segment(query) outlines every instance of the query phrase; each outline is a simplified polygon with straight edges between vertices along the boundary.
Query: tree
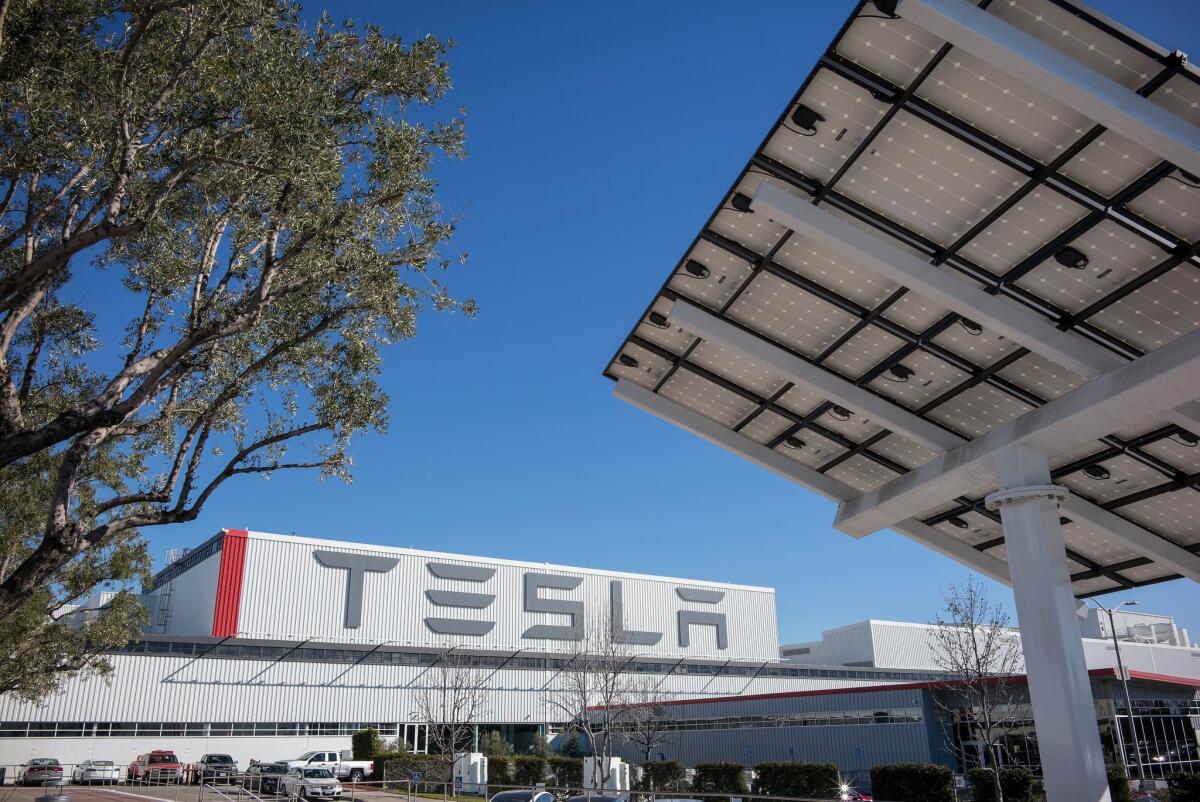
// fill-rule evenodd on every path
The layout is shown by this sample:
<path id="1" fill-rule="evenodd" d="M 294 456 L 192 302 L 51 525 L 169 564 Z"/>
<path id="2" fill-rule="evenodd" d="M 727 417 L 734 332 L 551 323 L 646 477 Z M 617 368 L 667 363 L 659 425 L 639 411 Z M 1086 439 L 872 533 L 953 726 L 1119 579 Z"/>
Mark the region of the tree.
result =
<path id="1" fill-rule="evenodd" d="M 480 738 L 479 747 L 479 751 L 490 757 L 501 757 L 512 755 L 514 750 L 511 744 L 496 730 L 489 730 Z"/>
<path id="2" fill-rule="evenodd" d="M 972 758 L 952 731 L 958 719 L 973 739 L 983 746 L 978 752 L 979 764 L 991 772 L 995 801 L 1004 802 L 999 770 L 1003 738 L 1015 720 L 1024 718 L 1019 690 L 1014 680 L 1021 672 L 1023 660 L 1019 637 L 1010 624 L 1010 615 L 998 604 L 992 604 L 982 583 L 969 577 L 963 584 L 950 583 L 944 595 L 944 607 L 935 620 L 929 636 L 934 662 L 948 678 L 933 696 L 948 723 L 947 742 L 962 758 L 966 767 Z"/>
<path id="3" fill-rule="evenodd" d="M 0 2 L 0 308 L 0 645 L 6 657 L 0 689 L 37 699 L 70 672 L 108 670 L 102 650 L 135 638 L 145 618 L 133 595 L 150 567 L 140 530 L 194 520 L 226 480 L 302 468 L 349 480 L 351 436 L 386 429 L 386 397 L 376 380 L 384 347 L 415 335 L 418 312 L 425 307 L 474 313 L 474 303 L 455 301 L 434 273 L 452 264 L 444 252 L 455 225 L 435 199 L 434 160 L 464 155 L 462 123 L 411 111 L 437 105 L 449 87 L 447 44 L 428 37 L 408 44 L 371 26 L 300 23 L 298 7 L 274 0 L 9 0 Z M 62 614 L 98 586 L 119 592 L 105 607 L 64 626 Z"/>
<path id="4" fill-rule="evenodd" d="M 485 711 L 485 693 L 480 672 L 473 666 L 469 657 L 458 653 L 451 647 L 442 650 L 437 656 L 435 663 L 426 670 L 424 683 L 418 691 L 416 700 L 417 716 L 427 724 L 427 741 L 430 751 L 441 756 L 449 777 L 453 777 L 456 753 L 467 748 L 473 736 L 475 723 Z"/>
<path id="5" fill-rule="evenodd" d="M 620 729 L 623 737 L 633 745 L 641 754 L 643 763 L 650 761 L 655 751 L 671 741 L 664 708 L 657 698 L 657 683 L 644 676 L 640 680 L 633 680 L 622 712 Z"/>
<path id="6" fill-rule="evenodd" d="M 615 636 L 611 620 L 606 617 L 601 621 L 593 621 L 585 626 L 583 636 L 565 658 L 558 679 L 558 686 L 548 699 L 551 706 L 559 711 L 570 728 L 587 740 L 593 761 L 591 782 L 595 788 L 606 788 L 609 778 L 609 762 L 613 756 L 614 734 L 622 724 L 633 689 L 632 676 L 625 670 L 634 657 L 628 645 Z"/>

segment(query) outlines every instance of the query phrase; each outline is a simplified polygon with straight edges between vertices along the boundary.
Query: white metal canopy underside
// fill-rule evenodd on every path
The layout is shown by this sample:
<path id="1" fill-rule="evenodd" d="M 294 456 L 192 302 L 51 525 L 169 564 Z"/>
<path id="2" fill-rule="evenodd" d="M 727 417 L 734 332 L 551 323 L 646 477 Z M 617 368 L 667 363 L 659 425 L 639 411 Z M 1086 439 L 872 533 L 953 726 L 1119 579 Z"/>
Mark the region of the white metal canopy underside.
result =
<path id="1" fill-rule="evenodd" d="M 621 398 L 840 503 L 836 527 L 857 537 L 888 527 L 996 578 L 1008 578 L 1001 519 L 983 501 L 997 487 L 990 461 L 997 450 L 1019 443 L 1049 457 L 1052 480 L 1070 491 L 1062 519 L 1073 593 L 1083 596 L 1185 576 L 1200 581 L 1200 208 L 1200 76 L 1186 61 L 1070 0 L 994 0 L 976 7 L 963 0 L 899 0 L 894 19 L 870 1 L 860 4 L 699 233 L 605 371 Z"/>

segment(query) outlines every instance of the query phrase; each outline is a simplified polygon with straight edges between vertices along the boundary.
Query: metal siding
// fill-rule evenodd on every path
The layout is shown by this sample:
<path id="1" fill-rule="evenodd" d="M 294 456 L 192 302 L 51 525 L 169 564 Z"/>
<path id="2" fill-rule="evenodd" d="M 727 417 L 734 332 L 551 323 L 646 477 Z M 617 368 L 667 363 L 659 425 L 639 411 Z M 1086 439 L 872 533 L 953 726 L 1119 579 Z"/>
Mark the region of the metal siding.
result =
<path id="1" fill-rule="evenodd" d="M 623 581 L 625 628 L 662 632 L 658 645 L 638 648 L 639 654 L 768 660 L 779 658 L 774 591 L 741 586 L 479 558 L 265 535 L 251 532 L 249 538 L 238 636 L 252 638 L 379 643 L 425 646 L 459 644 L 477 648 L 567 650 L 571 644 L 521 638 L 531 624 L 565 624 L 565 616 L 523 611 L 523 576 L 529 572 L 576 576 L 583 580 L 579 588 L 569 591 L 542 589 L 543 598 L 584 600 L 588 626 L 607 621 L 610 580 Z M 346 572 L 322 567 L 311 555 L 315 549 L 398 558 L 400 563 L 386 574 L 368 572 L 364 577 L 363 625 L 355 630 L 344 627 Z M 676 612 L 680 610 L 724 612 L 728 619 L 728 649 L 718 650 L 712 627 L 692 627 L 690 648 L 678 646 Z M 435 588 L 496 594 L 496 601 L 482 611 L 433 606 L 423 591 Z M 438 635 L 424 626 L 426 616 L 496 621 L 491 633 L 482 637 Z M 496 576 L 482 584 L 435 578 L 425 567 L 429 561 L 495 568 Z M 677 586 L 721 590 L 726 596 L 717 606 L 687 602 L 676 596 Z"/>
<path id="2" fill-rule="evenodd" d="M 212 630 L 217 587 L 222 551 L 218 552 L 166 583 L 156 591 L 154 595 L 170 598 L 169 616 L 164 630 L 151 626 L 150 630 L 161 630 L 168 634 L 209 636 Z"/>

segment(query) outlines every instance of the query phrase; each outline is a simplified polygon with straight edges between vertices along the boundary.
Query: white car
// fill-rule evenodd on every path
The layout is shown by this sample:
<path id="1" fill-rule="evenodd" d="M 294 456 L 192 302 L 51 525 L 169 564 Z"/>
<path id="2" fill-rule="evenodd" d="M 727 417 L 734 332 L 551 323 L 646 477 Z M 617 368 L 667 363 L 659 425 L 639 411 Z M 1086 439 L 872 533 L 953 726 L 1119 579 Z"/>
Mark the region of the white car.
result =
<path id="1" fill-rule="evenodd" d="M 71 778 L 72 782 L 80 784 L 97 782 L 106 783 L 115 783 L 120 780 L 121 770 L 112 760 L 85 760 L 74 767 Z"/>
<path id="2" fill-rule="evenodd" d="M 339 799 L 342 793 L 342 785 L 330 769 L 317 767 L 294 767 L 278 779 L 278 794 L 289 795 L 294 794 L 302 799 Z"/>

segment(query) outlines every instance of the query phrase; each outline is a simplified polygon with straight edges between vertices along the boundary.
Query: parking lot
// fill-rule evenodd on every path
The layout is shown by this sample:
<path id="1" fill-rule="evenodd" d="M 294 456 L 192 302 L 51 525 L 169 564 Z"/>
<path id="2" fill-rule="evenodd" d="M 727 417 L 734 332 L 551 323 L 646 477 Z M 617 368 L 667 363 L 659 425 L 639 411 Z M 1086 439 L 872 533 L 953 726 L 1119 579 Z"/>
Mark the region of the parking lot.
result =
<path id="1" fill-rule="evenodd" d="M 146 801 L 157 800 L 161 802 L 227 802 L 240 799 L 246 802 L 253 802 L 253 797 L 240 791 L 238 786 L 219 787 L 219 792 L 193 785 L 157 785 L 147 786 L 122 784 L 118 789 L 108 786 L 64 786 L 61 791 L 73 802 L 137 802 L 138 798 Z M 404 801 L 407 797 L 403 792 L 383 791 L 371 786 L 354 786 L 347 784 L 344 788 L 342 800 L 386 800 L 390 802 Z M 32 802 L 52 790 L 47 788 L 11 786 L 0 787 L 0 802 Z M 272 795 L 264 795 L 262 799 L 271 800 L 277 798 Z"/>

